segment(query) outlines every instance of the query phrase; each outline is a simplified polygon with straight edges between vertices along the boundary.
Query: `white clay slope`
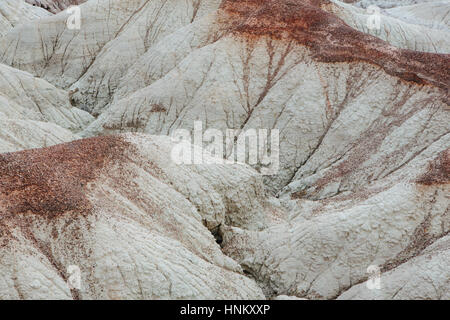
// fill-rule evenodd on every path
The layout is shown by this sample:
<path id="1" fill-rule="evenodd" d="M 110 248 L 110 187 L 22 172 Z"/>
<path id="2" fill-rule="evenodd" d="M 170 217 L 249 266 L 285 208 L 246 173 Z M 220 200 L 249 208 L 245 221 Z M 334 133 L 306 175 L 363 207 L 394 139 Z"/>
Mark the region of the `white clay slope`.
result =
<path id="1" fill-rule="evenodd" d="M 212 201 L 217 207 L 238 206 L 246 195 L 238 194 L 230 198 L 232 176 L 237 185 L 244 184 L 247 190 L 256 190 L 262 186 L 260 178 L 247 180 L 247 176 L 256 174 L 246 167 L 226 167 L 209 169 L 221 171 L 231 179 L 222 183 L 212 180 L 214 173 L 202 168 L 193 171 L 186 168 L 169 168 L 160 160 L 170 156 L 170 138 L 127 135 L 123 136 L 89 139 L 50 148 L 0 155 L 1 185 L 15 192 L 15 197 L 0 189 L 0 214 L 5 217 L 1 222 L 2 228 L 0 258 L 2 269 L 0 280 L 0 297 L 4 299 L 73 299 L 259 299 L 264 297 L 259 287 L 244 275 L 239 265 L 223 254 L 211 233 L 203 224 L 203 219 L 208 219 L 210 212 L 197 210 L 194 204 Z M 67 281 L 71 264 L 81 268 L 82 288 L 70 290 Z M 182 189 L 187 174 L 192 186 L 198 183 L 215 185 L 210 189 L 198 189 L 195 195 L 184 194 Z M 224 215 L 210 218 L 217 224 L 224 223 Z M 13 182 L 15 174 L 25 174 L 22 181 Z M 57 164 L 53 169 L 45 166 L 53 159 Z M 36 188 L 23 186 L 37 182 Z"/>
<path id="2" fill-rule="evenodd" d="M 448 1 L 389 1 L 247 0 L 89 0 L 81 5 L 81 30 L 67 29 L 68 12 L 53 14 L 21 2 L 2 1 L 0 8 L 0 67 L 0 295 L 4 299 L 265 299 L 449 299 L 450 180 L 449 43 Z M 280 167 L 276 175 L 263 176 L 248 165 L 182 165 L 174 163 L 171 152 L 175 144 L 168 136 L 178 129 L 194 130 L 194 122 L 201 122 L 204 129 L 278 129 L 280 133 Z M 369 3 L 382 6 L 380 30 L 367 28 Z M 81 268 L 81 289 L 68 288 L 69 265 Z M 368 289 L 369 268 L 380 268 L 381 289 Z M 66 6 L 46 6 L 54 13 Z"/>

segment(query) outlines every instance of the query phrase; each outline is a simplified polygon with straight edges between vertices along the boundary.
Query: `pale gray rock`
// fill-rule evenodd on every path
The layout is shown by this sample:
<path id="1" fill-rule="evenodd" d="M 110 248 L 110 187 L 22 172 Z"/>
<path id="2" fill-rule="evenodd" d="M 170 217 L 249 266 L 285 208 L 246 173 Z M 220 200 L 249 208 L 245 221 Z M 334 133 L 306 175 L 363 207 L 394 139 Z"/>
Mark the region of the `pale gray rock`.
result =
<path id="1" fill-rule="evenodd" d="M 88 1 L 86 0 L 24 0 L 28 3 L 34 6 L 40 7 L 53 13 L 57 13 L 73 5 L 78 5 L 82 3 Z"/>
<path id="2" fill-rule="evenodd" d="M 338 297 L 338 299 L 347 300 L 351 299 L 382 300 L 392 299 L 407 300 L 426 300 L 435 299 L 450 300 L 450 292 L 448 288 L 450 285 L 450 271 L 448 267 L 450 264 L 450 236 L 446 236 L 433 244 L 427 248 L 417 256 L 401 265 L 397 268 L 383 274 L 380 278 L 380 289 L 375 288 L 366 282 L 356 285 Z"/>
<path id="3" fill-rule="evenodd" d="M 46 147 L 79 139 L 81 138 L 70 131 L 52 123 L 29 120 L 13 119 L 6 119 L 0 118 L 0 153 L 12 152 L 29 149 Z"/>
<path id="4" fill-rule="evenodd" d="M 0 155 L 0 267 L 0 298 L 140 299 L 448 299 L 450 124 L 448 89 L 449 43 L 448 1 L 362 1 L 269 0 L 265 1 L 89 0 L 81 5 L 81 29 L 72 31 L 67 27 L 68 12 L 53 14 L 21 2 L 25 9 L 6 0 L 2 7 L 0 45 L 0 153 L 33 148 L 37 149 Z M 193 130 L 196 120 L 206 128 L 243 130 L 263 128 L 280 130 L 280 169 L 276 175 L 263 177 L 247 164 L 176 164 L 171 155 L 176 142 L 167 137 L 179 129 Z M 377 30 L 367 28 L 368 4 L 381 5 L 381 27 Z M 369 269 L 380 269 L 381 289 L 368 290 Z M 69 288 L 70 266 L 80 267 L 81 289 Z M 103 136 L 63 144 L 81 137 Z"/>
<path id="5" fill-rule="evenodd" d="M 246 277 L 237 263 L 222 253 L 212 234 L 204 225 L 204 218 L 208 218 L 210 212 L 195 208 L 197 204 L 214 197 L 218 206 L 240 206 L 246 195 L 238 194 L 230 195 L 233 184 L 214 180 L 215 167 L 194 169 L 165 167 L 167 163 L 158 159 L 170 157 L 166 152 L 171 138 L 129 135 L 89 139 L 47 148 L 0 155 L 0 214 L 4 217 L 1 221 L 0 250 L 1 271 L 0 280 L 0 298 L 6 299 L 263 299 L 263 294 L 254 281 Z M 219 167 L 249 189 L 258 188 L 258 180 L 249 181 L 245 177 L 256 172 L 244 167 Z M 193 184 L 213 185 L 213 189 L 189 189 L 196 194 L 188 196 L 182 188 L 187 174 Z M 80 270 L 80 287 L 73 281 L 72 270 Z M 225 223 L 224 216 L 216 216 L 217 222 Z M 51 168 L 49 163 L 52 159 L 59 160 Z M 24 177 L 19 181 L 14 179 L 18 175 Z"/>
<path id="6" fill-rule="evenodd" d="M 0 64 L 0 152 L 10 152 L 32 148 L 39 148 L 70 141 L 81 138 L 76 134 L 94 120 L 90 114 L 70 105 L 68 92 L 58 89 L 44 80 L 34 77 L 30 74 L 4 65 Z"/>
<path id="7" fill-rule="evenodd" d="M 95 119 L 88 113 L 72 106 L 69 101 L 69 94 L 65 91 L 57 88 L 44 80 L 34 77 L 28 73 L 0 64 L 0 98 L 3 102 L 0 105 L 0 115 L 5 118 L 13 118 L 27 120 L 31 120 L 55 123 L 62 127 L 76 132 L 80 131 Z"/>
<path id="8" fill-rule="evenodd" d="M 440 1 L 441 0 L 345 0 L 342 2 L 352 3 L 356 6 L 366 8 L 372 5 L 373 6 L 378 6 L 382 8 L 390 8 L 406 6 L 411 5 L 424 3 L 428 3 Z"/>
<path id="9" fill-rule="evenodd" d="M 0 4 L 0 37 L 4 35 L 15 26 L 37 19 L 50 16 L 50 13 L 40 8 L 34 7 L 26 3 L 22 0 L 2 0 Z"/>
<path id="10" fill-rule="evenodd" d="M 154 44 L 165 41 L 164 38 L 174 32 L 212 12 L 218 8 L 221 0 L 191 0 L 187 1 L 171 0 L 146 1 L 138 10 L 130 15 L 129 21 L 111 41 L 102 48 L 89 68 L 76 83 L 71 86 L 71 90 L 77 91 L 73 98 L 76 103 L 96 115 L 100 114 L 103 108 L 110 103 L 118 86 L 122 83 L 121 79 L 140 57 L 153 49 L 150 49 Z"/>
<path id="11" fill-rule="evenodd" d="M 344 20 L 348 24 L 354 28 L 382 39 L 397 47 L 418 51 L 450 54 L 450 45 L 447 39 L 450 37 L 449 15 L 450 9 L 450 1 L 446 0 L 442 1 L 422 3 L 410 6 L 402 6 L 389 9 L 362 9 L 341 2 L 336 0 L 333 5 L 328 6 L 327 10 L 335 14 Z M 375 21 L 374 15 L 378 16 Z"/>
<path id="12" fill-rule="evenodd" d="M 382 191 L 364 190 L 364 194 L 355 194 L 353 199 L 338 199 L 321 209 L 320 204 L 314 203 L 317 207 L 310 211 L 307 202 L 292 212 L 287 221 L 259 232 L 253 232 L 235 228 L 224 230 L 224 252 L 239 262 L 247 273 L 254 277 L 268 296 L 283 294 L 312 299 L 331 299 L 340 296 L 343 292 L 368 278 L 368 268 L 373 265 L 383 271 L 382 282 L 389 287 L 382 295 L 386 299 L 409 280 L 416 290 L 408 296 L 407 290 L 399 297 L 439 299 L 448 296 L 448 251 L 448 246 L 443 248 L 443 256 L 432 262 L 433 268 L 416 266 L 413 258 L 423 250 L 427 245 L 447 234 L 450 227 L 448 185 L 427 188 L 414 184 L 400 183 Z M 343 296 L 359 299 L 376 297 L 376 292 L 368 293 L 362 286 Z M 396 277 L 396 283 L 391 286 L 387 284 L 393 276 L 384 272 L 400 265 L 399 270 L 408 270 L 410 277 L 402 276 L 407 272 L 399 272 Z M 421 270 L 422 278 L 411 278 L 417 269 Z M 430 290 L 434 283 L 440 289 Z"/>
<path id="13" fill-rule="evenodd" d="M 278 296 L 272 299 L 273 300 L 308 300 L 306 299 L 300 298 L 293 296 L 279 295 L 281 296 Z"/>
<path id="14" fill-rule="evenodd" d="M 271 128 L 280 130 L 281 169 L 278 175 L 269 179 L 270 190 L 293 193 L 305 190 L 305 196 L 316 198 L 328 197 L 337 193 L 354 190 L 369 181 L 385 175 L 409 159 L 414 154 L 448 133 L 449 114 L 447 110 L 446 94 L 440 89 L 403 81 L 375 65 L 362 62 L 332 64 L 316 61 L 313 54 L 306 48 L 287 41 L 263 40 L 251 42 L 224 33 L 228 23 L 219 23 L 217 16 L 208 16 L 176 32 L 157 44 L 130 68 L 110 106 L 82 134 L 88 136 L 126 131 L 135 131 L 153 134 L 170 134 L 178 128 L 193 129 L 195 119 L 203 120 L 203 128 L 232 129 Z M 367 147 L 370 140 L 374 152 L 360 152 Z M 339 170 L 353 178 L 336 176 Z M 320 190 L 314 185 L 319 181 L 324 183 Z M 425 141 L 425 145 L 414 143 L 418 140 Z M 389 47 L 387 51 L 397 52 L 395 48 Z"/>

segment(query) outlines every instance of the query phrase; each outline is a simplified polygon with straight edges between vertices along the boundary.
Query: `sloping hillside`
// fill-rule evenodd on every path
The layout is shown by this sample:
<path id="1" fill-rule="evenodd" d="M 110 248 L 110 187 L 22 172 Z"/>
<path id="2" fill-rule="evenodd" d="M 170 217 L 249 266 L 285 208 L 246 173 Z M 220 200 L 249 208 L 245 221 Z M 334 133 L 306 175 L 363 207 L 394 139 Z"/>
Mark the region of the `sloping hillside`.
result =
<path id="1" fill-rule="evenodd" d="M 35 0 L 21 1 L 3 0 L 0 4 L 0 270 L 0 299 L 253 299 L 293 297 L 311 299 L 450 299 L 449 239 L 450 225 L 450 42 L 449 1 L 421 1 L 253 0 L 104 0 L 71 1 Z M 267 151 L 277 163 L 273 172 L 270 162 L 249 163 L 251 153 L 241 156 L 227 149 L 230 145 L 250 145 L 253 140 L 239 140 L 240 134 L 258 132 L 257 142 L 266 146 L 269 131 L 279 134 Z M 184 146 L 190 155 L 188 163 L 177 162 L 173 153 L 180 145 L 174 136 L 182 132 L 195 138 Z M 79 2 L 80 28 L 70 28 L 67 22 L 73 13 L 62 10 Z M 198 128 L 225 139 L 219 152 L 212 147 L 216 141 L 198 134 Z M 68 278 L 72 267 L 79 268 L 81 287 L 74 288 Z M 372 270 L 379 272 L 381 287 L 371 291 L 369 284 Z M 239 162 L 221 160 L 225 156 L 238 158 Z M 265 156 L 259 148 L 257 157 Z"/>

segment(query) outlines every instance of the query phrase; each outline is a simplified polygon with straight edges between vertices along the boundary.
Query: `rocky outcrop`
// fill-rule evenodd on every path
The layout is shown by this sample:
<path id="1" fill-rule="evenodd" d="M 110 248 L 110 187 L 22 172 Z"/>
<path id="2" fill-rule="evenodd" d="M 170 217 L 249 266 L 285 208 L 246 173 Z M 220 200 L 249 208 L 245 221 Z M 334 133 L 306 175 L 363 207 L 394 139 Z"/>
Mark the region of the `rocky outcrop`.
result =
<path id="1" fill-rule="evenodd" d="M 321 198 L 358 188 L 367 182 L 387 174 L 448 132 L 447 91 L 448 78 L 442 68 L 450 63 L 446 55 L 420 53 L 393 47 L 378 39 L 351 29 L 340 20 L 311 3 L 272 1 L 261 5 L 257 2 L 242 2 L 231 1 L 224 3 L 218 12 L 176 32 L 154 46 L 124 76 L 111 104 L 83 133 L 87 136 L 122 131 L 141 131 L 153 134 L 169 134 L 179 127 L 191 129 L 201 113 L 204 127 L 244 129 L 259 127 L 279 129 L 282 133 L 280 143 L 282 170 L 268 182 L 273 192 L 293 193 L 303 191 L 309 198 Z M 158 104 L 164 112 L 153 112 L 152 106 Z M 416 140 L 429 141 L 419 146 Z M 402 135 L 405 130 L 411 134 Z"/>
<path id="2" fill-rule="evenodd" d="M 381 8 L 390 8 L 406 6 L 418 4 L 423 3 L 427 3 L 436 2 L 436 0 L 347 0 L 349 1 L 344 0 L 343 2 L 349 3 L 353 3 L 354 5 L 359 7 L 366 8 L 372 5 L 377 6 Z"/>
<path id="3" fill-rule="evenodd" d="M 80 139 L 80 137 L 70 131 L 52 123 L 31 120 L 13 119 L 6 119 L 0 118 L 0 153 L 12 152 L 29 149 L 46 147 L 74 140 Z"/>
<path id="4" fill-rule="evenodd" d="M 239 262 L 247 272 L 253 276 L 269 296 L 281 294 L 316 299 L 329 299 L 333 298 L 348 299 L 441 299 L 448 296 L 448 251 L 447 240 L 450 228 L 449 203 L 448 197 L 450 177 L 448 158 L 450 150 L 446 150 L 433 159 L 436 150 L 448 146 L 448 141 L 440 145 L 434 145 L 390 177 L 369 185 L 357 192 L 320 201 L 310 201 L 303 199 L 295 199 L 287 202 L 288 213 L 282 221 L 262 231 L 249 231 L 233 227 L 224 230 L 224 252 Z M 372 275 L 370 270 L 378 270 L 381 288 L 367 287 L 367 279 Z"/>
<path id="5" fill-rule="evenodd" d="M 432 262 L 433 268 L 417 266 L 425 257 L 426 248 L 448 234 L 450 225 L 448 190 L 448 179 L 445 184 L 439 184 L 428 187 L 412 183 L 402 182 L 389 187 L 378 185 L 366 189 L 349 197 L 343 197 L 323 202 L 312 202 L 297 200 L 286 221 L 259 232 L 254 232 L 233 228 L 224 231 L 224 252 L 239 262 L 247 272 L 253 276 L 269 296 L 282 294 L 315 299 L 334 299 L 347 290 L 355 294 L 345 293 L 341 298 L 363 299 L 373 297 L 391 298 L 403 286 L 408 285 L 416 287 L 415 292 L 408 293 L 407 287 L 397 298 L 410 298 L 439 299 L 448 295 L 448 246 L 441 247 L 443 257 L 438 257 Z M 381 277 L 381 285 L 390 289 L 380 291 L 378 287 L 371 290 L 362 284 L 371 275 L 368 271 L 371 266 L 379 270 Z M 421 281 L 414 281 L 417 275 Z M 420 274 L 415 273 L 420 268 Z M 430 289 L 434 284 L 435 290 Z M 396 279 L 394 284 L 392 278 Z"/>
<path id="6" fill-rule="evenodd" d="M 53 13 L 57 13 L 67 8 L 72 5 L 78 5 L 84 2 L 86 2 L 86 0 L 24 0 L 28 3 L 34 6 L 40 7 Z"/>
<path id="7" fill-rule="evenodd" d="M 94 120 L 90 114 L 70 105 L 68 92 L 58 89 L 44 80 L 34 77 L 28 73 L 0 64 L 0 152 L 10 152 L 24 149 L 45 147 L 81 138 L 76 134 Z"/>
<path id="8" fill-rule="evenodd" d="M 423 300 L 434 299 L 449 300 L 449 293 L 448 289 L 450 276 L 447 267 L 450 262 L 450 237 L 446 236 L 438 241 L 422 252 L 419 256 L 415 257 L 401 266 L 383 274 L 380 278 L 381 289 L 377 290 L 367 290 L 367 283 L 363 283 L 355 286 L 338 297 L 338 299 L 360 299 L 373 300 L 377 299 L 385 300 L 389 299 L 410 300 Z"/>
<path id="9" fill-rule="evenodd" d="M 0 152 L 42 147 L 46 148 L 0 155 L 0 257 L 1 263 L 0 298 L 20 298 L 129 299 L 175 298 L 376 299 L 446 299 L 449 295 L 448 274 L 450 114 L 449 109 L 449 26 L 445 13 L 449 5 L 444 0 L 415 4 L 410 1 L 394 1 L 408 6 L 382 6 L 380 29 L 367 28 L 367 5 L 381 1 L 275 0 L 172 1 L 152 0 L 89 0 L 81 5 L 81 29 L 69 30 L 67 12 L 13 26 L 0 39 Z M 171 155 L 175 142 L 167 137 L 179 129 L 194 130 L 195 122 L 219 130 L 279 129 L 280 171 L 265 178 L 245 164 L 176 164 Z M 80 267 L 82 289 L 70 288 L 70 266 Z M 381 288 L 369 289 L 371 270 L 378 270 Z M 81 137 L 86 139 L 59 145 Z"/>
<path id="10" fill-rule="evenodd" d="M 10 30 L 14 27 L 20 24 L 29 22 L 33 20 L 45 17 L 52 15 L 44 10 L 40 8 L 36 8 L 28 4 L 21 0 L 3 0 L 0 4 L 0 37 L 6 34 Z"/>
<path id="11" fill-rule="evenodd" d="M 244 276 L 239 265 L 222 253 L 212 234 L 204 225 L 204 219 L 225 224 L 225 214 L 233 215 L 237 212 L 226 212 L 227 205 L 240 206 L 247 195 L 231 192 L 235 184 L 245 185 L 249 196 L 263 186 L 251 169 L 243 167 L 195 168 L 175 168 L 165 166 L 164 160 L 170 155 L 170 138 L 125 135 L 83 140 L 48 148 L 0 155 L 0 213 L 1 217 L 0 252 L 1 269 L 0 284 L 0 298 L 5 299 L 28 298 L 87 299 L 256 299 L 264 297 L 256 283 Z M 73 287 L 70 281 L 70 265 L 80 268 L 81 287 Z M 217 171 L 230 178 L 223 181 L 214 180 Z M 223 213 L 212 216 L 207 207 Z M 189 181 L 189 188 L 183 188 L 184 181 Z"/>
<path id="12" fill-rule="evenodd" d="M 447 17 L 450 10 L 450 6 L 448 1 L 427 2 L 409 6 L 402 6 L 384 10 L 379 8 L 363 9 L 337 1 L 335 1 L 326 7 L 326 10 L 338 16 L 353 28 L 380 38 L 397 47 L 418 51 L 450 54 L 450 46 L 447 40 L 450 35 L 450 28 L 449 21 Z"/>
<path id="13" fill-rule="evenodd" d="M 68 92 L 58 89 L 44 80 L 34 77 L 28 73 L 0 64 L 0 97 L 5 102 L 0 105 L 0 113 L 3 118 L 11 118 L 27 120 L 31 120 L 56 123 L 62 127 L 76 132 L 80 131 L 93 121 L 93 117 L 88 113 L 81 110 L 70 105 Z"/>

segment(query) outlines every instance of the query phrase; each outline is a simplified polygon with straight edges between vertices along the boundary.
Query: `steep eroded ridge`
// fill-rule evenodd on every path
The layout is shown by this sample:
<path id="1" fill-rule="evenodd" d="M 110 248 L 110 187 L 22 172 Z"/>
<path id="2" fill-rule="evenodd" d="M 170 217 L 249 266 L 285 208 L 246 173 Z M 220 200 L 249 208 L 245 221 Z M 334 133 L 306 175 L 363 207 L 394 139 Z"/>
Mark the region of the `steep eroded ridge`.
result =
<path id="1" fill-rule="evenodd" d="M 216 226 L 225 222 L 225 214 L 237 216 L 240 212 L 224 212 L 227 206 L 237 209 L 250 202 L 242 192 L 229 196 L 240 187 L 255 191 L 261 189 L 262 183 L 255 173 L 244 167 L 182 168 L 167 161 L 171 148 L 170 138 L 127 134 L 118 136 L 97 137 L 45 148 L 0 155 L 0 299 L 264 299 L 260 288 L 243 274 L 238 264 L 223 254 L 210 231 L 204 226 L 206 219 Z M 73 289 L 69 282 L 70 265 L 80 269 L 82 287 Z M 226 179 L 219 181 L 213 176 L 225 171 Z M 253 193 L 253 202 L 262 200 Z"/>
<path id="2" fill-rule="evenodd" d="M 67 30 L 66 13 L 54 14 L 23 2 L 4 0 L 12 18 L 25 6 L 37 14 L 18 25 L 8 18 L 0 42 L 0 61 L 12 67 L 0 66 L 0 153 L 37 147 L 42 149 L 0 154 L 0 299 L 262 299 L 279 295 L 315 299 L 450 299 L 449 178 L 450 113 L 448 107 L 449 55 L 417 52 L 450 52 L 446 29 L 384 16 L 379 31 L 368 31 L 365 24 L 368 14 L 362 9 L 333 0 L 89 0 L 81 6 L 81 30 Z M 199 121 L 205 129 L 245 131 L 262 129 L 279 131 L 279 170 L 272 176 L 261 176 L 259 165 L 229 164 L 182 164 L 172 161 L 175 141 L 168 137 L 178 129 L 194 130 Z M 368 267 L 380 267 L 383 290 L 367 292 Z M 80 267 L 82 290 L 73 290 L 68 283 L 68 266 Z M 438 5 L 420 16 L 432 17 Z M 48 147 L 82 137 L 96 137 Z M 444 20 L 444 9 L 433 22 Z M 76 106 L 97 116 L 95 120 Z M 56 1 L 34 0 L 42 4 Z"/>
<path id="3" fill-rule="evenodd" d="M 435 184 L 450 184 L 450 149 L 441 152 L 434 160 L 429 163 L 427 172 L 422 175 L 417 181 L 420 184 L 427 185 L 429 186 Z"/>
<path id="4" fill-rule="evenodd" d="M 364 61 L 380 66 L 388 73 L 407 81 L 411 81 L 421 84 L 434 84 L 447 92 L 450 81 L 450 55 L 419 52 L 396 48 L 380 39 L 353 29 L 336 16 L 323 9 L 332 3 L 325 0 L 224 0 L 221 7 L 234 21 L 233 26 L 233 32 L 244 36 L 250 41 L 264 36 L 285 41 L 294 41 L 300 44 L 308 46 L 317 60 L 324 62 L 341 62 Z"/>

